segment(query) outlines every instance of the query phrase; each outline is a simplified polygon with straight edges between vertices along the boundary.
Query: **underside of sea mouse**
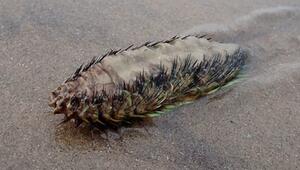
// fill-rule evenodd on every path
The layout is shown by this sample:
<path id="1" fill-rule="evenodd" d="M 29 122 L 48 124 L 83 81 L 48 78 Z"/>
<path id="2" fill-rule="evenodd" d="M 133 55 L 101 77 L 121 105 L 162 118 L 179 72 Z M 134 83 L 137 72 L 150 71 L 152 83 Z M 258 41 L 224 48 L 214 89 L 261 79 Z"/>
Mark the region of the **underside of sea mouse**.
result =
<path id="1" fill-rule="evenodd" d="M 136 47 L 132 45 L 124 49 L 112 50 L 102 56 L 94 57 L 88 64 L 80 66 L 71 77 L 70 77 L 50 94 L 49 106 L 54 107 L 54 114 L 65 114 L 64 122 L 74 119 L 76 127 L 84 123 L 101 130 L 112 129 L 117 129 L 123 126 L 127 126 L 151 117 L 158 116 L 167 109 L 188 101 L 193 101 L 214 91 L 234 79 L 242 68 L 248 55 L 239 45 L 233 44 L 227 44 L 215 42 L 202 36 L 187 35 L 189 36 L 176 36 L 167 40 L 155 42 L 148 42 Z"/>

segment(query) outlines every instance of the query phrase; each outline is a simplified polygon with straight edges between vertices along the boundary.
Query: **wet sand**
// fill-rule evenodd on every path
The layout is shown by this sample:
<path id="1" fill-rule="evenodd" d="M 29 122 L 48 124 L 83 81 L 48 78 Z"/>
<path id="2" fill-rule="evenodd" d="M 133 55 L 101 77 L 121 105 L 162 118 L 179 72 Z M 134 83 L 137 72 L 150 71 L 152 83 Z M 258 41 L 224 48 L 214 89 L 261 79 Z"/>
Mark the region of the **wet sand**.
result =
<path id="1" fill-rule="evenodd" d="M 0 1 L 0 112 L 0 165 L 1 169 L 299 169 L 300 163 L 300 40 L 300 3 L 294 0 L 282 1 L 277 0 L 269 1 L 205 1 L 188 0 L 176 2 L 169 0 L 129 1 L 122 0 L 102 1 L 76 1 L 48 2 L 29 0 L 31 1 Z M 104 134 L 100 135 L 95 132 L 93 136 L 85 129 L 74 129 L 72 124 L 56 127 L 63 117 L 51 115 L 51 110 L 47 105 L 48 92 L 53 89 L 67 77 L 83 62 L 89 61 L 93 56 L 101 54 L 112 48 L 121 48 L 133 43 L 138 44 L 148 40 L 157 40 L 187 33 L 211 33 L 213 40 L 240 44 L 251 52 L 244 75 L 245 79 L 231 90 L 215 96 L 201 99 L 192 104 L 181 107 L 148 123 L 145 129 L 141 128 L 123 129 L 123 140 L 118 139 L 118 135 L 110 133 L 108 142 Z"/>

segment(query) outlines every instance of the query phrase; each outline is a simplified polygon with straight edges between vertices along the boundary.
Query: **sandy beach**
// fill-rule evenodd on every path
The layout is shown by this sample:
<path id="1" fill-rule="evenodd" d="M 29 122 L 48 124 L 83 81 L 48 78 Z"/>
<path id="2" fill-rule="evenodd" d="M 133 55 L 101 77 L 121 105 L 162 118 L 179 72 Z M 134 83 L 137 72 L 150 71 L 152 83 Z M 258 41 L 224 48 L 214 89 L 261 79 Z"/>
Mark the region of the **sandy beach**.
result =
<path id="1" fill-rule="evenodd" d="M 251 1 L 237 0 L 220 1 L 188 0 L 175 1 L 171 0 L 139 0 L 81 1 L 72 0 L 56 1 L 24 0 L 0 0 L 0 122 L 0 169 L 178 169 L 300 169 L 300 2 L 296 0 L 255 0 Z M 96 134 L 92 136 L 87 129 L 75 129 L 72 124 L 57 126 L 63 117 L 52 114 L 52 110 L 48 105 L 48 93 L 59 85 L 81 64 L 89 61 L 92 57 L 102 54 L 111 48 L 115 49 L 125 47 L 131 44 L 140 44 L 148 40 L 153 41 L 192 33 L 209 34 L 214 41 L 239 44 L 251 53 L 243 73 L 244 79 L 231 90 L 203 98 L 191 104 L 180 107 L 152 121 L 145 128 L 131 128 L 122 130 L 123 140 L 119 140 L 117 134 L 109 133 L 109 141 L 105 140 L 105 135 Z"/>

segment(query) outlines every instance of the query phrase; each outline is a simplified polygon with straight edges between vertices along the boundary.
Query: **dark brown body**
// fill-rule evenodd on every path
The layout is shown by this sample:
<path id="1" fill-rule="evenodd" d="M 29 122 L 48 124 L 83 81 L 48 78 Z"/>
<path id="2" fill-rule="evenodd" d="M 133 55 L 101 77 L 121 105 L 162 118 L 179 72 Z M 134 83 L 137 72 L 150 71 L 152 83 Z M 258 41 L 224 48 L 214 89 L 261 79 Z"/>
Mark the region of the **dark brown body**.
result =
<path id="1" fill-rule="evenodd" d="M 73 118 L 78 126 L 84 122 L 100 128 L 109 128 L 113 127 L 117 128 L 125 124 L 131 124 L 138 120 L 153 116 L 159 115 L 159 111 L 161 111 L 168 107 L 187 100 L 194 100 L 223 85 L 235 77 L 243 65 L 247 54 L 240 49 L 237 45 L 231 44 L 223 44 L 215 42 L 211 42 L 201 37 L 193 36 L 186 36 L 184 37 L 174 37 L 169 40 L 151 43 L 146 43 L 141 46 L 134 48 L 131 47 L 124 49 L 109 52 L 103 56 L 94 59 L 88 64 L 77 69 L 73 76 L 69 78 L 60 86 L 50 94 L 50 100 L 49 105 L 54 108 L 54 114 L 65 114 L 65 122 Z"/>

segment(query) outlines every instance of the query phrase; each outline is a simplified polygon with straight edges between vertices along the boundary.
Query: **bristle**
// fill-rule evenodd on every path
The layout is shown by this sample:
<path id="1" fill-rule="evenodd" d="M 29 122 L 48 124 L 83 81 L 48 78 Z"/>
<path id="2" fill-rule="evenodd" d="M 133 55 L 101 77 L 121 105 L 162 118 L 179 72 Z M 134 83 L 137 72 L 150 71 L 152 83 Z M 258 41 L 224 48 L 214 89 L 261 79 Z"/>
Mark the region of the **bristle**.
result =
<path id="1" fill-rule="evenodd" d="M 172 71 L 168 74 L 167 70 L 161 63 L 158 73 L 154 73 L 148 76 L 141 72 L 136 78 L 136 81 L 130 84 L 124 83 L 118 86 L 119 88 L 113 95 L 109 96 L 111 102 L 110 107 L 112 108 L 108 119 L 118 124 L 122 124 L 123 119 L 127 116 L 126 121 L 128 122 L 135 121 L 129 117 L 138 117 L 153 116 L 152 111 L 158 111 L 162 109 L 164 105 L 174 102 L 178 102 L 185 99 L 181 97 L 187 97 L 194 98 L 188 95 L 197 95 L 191 93 L 190 89 L 203 88 L 204 95 L 220 86 L 224 85 L 228 81 L 225 79 L 230 79 L 233 72 L 240 69 L 246 56 L 240 51 L 232 56 L 228 56 L 226 61 L 221 61 L 219 56 L 216 56 L 209 60 L 203 60 L 202 62 L 192 61 L 191 57 L 187 56 L 185 60 L 181 62 L 175 59 L 172 66 Z M 137 106 L 131 106 L 126 98 L 132 98 L 132 94 L 136 94 L 143 99 L 132 99 L 135 100 L 141 100 L 132 102 L 137 104 Z M 103 103 L 103 93 L 94 96 L 94 101 L 98 101 L 95 103 Z M 132 113 L 126 113 L 126 109 L 131 112 L 130 107 L 141 108 Z M 205 84 L 202 84 L 201 77 L 209 77 Z M 169 84 L 173 87 L 178 87 L 177 91 L 172 90 Z M 127 92 L 127 96 L 123 96 L 125 91 L 130 91 L 130 95 Z M 173 92 L 180 92 L 179 95 Z M 156 112 L 157 115 L 160 112 Z M 180 66 L 178 67 L 178 62 Z M 172 101 L 168 100 L 172 99 Z"/>

